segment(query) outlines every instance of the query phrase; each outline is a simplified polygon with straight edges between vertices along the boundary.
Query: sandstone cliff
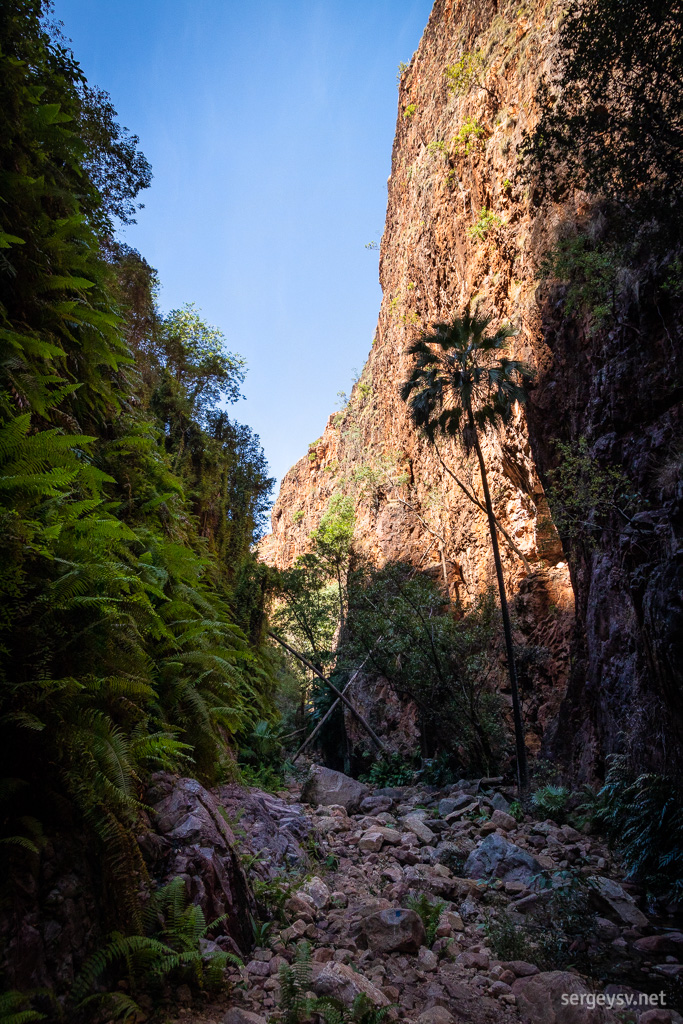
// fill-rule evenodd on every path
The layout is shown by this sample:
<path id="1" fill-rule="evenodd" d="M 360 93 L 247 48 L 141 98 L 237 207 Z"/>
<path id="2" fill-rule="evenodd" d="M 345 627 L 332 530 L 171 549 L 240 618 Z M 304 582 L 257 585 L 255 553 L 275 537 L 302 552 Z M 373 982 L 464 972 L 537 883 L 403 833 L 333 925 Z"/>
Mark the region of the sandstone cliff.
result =
<path id="1" fill-rule="evenodd" d="M 484 446 L 496 514 L 527 561 L 502 543 L 506 581 L 515 598 L 517 634 L 548 652 L 544 662 L 532 670 L 527 705 L 530 745 L 561 752 L 587 775 L 628 736 L 657 764 L 672 756 L 678 729 L 675 707 L 681 681 L 681 562 L 673 523 L 680 518 L 680 494 L 664 493 L 652 474 L 671 448 L 680 417 L 680 396 L 664 381 L 665 367 L 681 356 L 650 309 L 639 307 L 636 331 L 618 323 L 592 334 L 580 322 L 562 316 L 562 291 L 539 285 L 536 272 L 543 254 L 566 223 L 590 223 L 599 216 L 587 195 L 576 192 L 564 205 L 537 204 L 533 188 L 520 176 L 518 153 L 525 132 L 536 122 L 538 82 L 553 75 L 561 8 L 553 4 L 507 4 L 486 0 L 436 0 L 422 41 L 401 81 L 380 271 L 383 299 L 372 351 L 345 411 L 330 417 L 321 438 L 285 476 L 272 516 L 273 530 L 260 547 L 266 562 L 287 567 L 304 551 L 332 492 L 343 490 L 357 498 L 357 546 L 378 562 L 403 558 L 444 576 L 453 602 L 466 609 L 494 578 L 486 518 L 443 468 L 433 449 L 413 430 L 397 390 L 409 371 L 408 345 L 421 329 L 477 303 L 498 322 L 508 320 L 519 329 L 513 350 L 539 373 L 526 418 L 521 410 L 505 432 L 488 431 Z M 594 456 L 622 465 L 646 499 L 646 522 L 611 525 L 593 546 L 565 552 L 549 517 L 543 484 L 556 457 L 552 441 L 587 438 Z M 448 465 L 481 501 L 482 495 L 475 461 L 446 441 L 440 451 Z M 468 54 L 479 54 L 480 66 L 463 86 L 444 73 Z"/>

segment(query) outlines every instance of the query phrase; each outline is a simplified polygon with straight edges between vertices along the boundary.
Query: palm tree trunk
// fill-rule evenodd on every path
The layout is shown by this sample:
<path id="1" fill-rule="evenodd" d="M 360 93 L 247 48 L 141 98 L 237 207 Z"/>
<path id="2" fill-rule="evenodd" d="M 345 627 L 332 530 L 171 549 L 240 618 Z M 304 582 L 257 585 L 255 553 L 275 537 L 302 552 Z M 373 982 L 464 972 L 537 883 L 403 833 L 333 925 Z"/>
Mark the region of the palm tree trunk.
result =
<path id="1" fill-rule="evenodd" d="M 517 760 L 517 777 L 520 796 L 525 793 L 528 785 L 528 772 L 526 750 L 518 687 L 510 620 L 497 536 L 496 523 L 490 496 L 485 465 L 471 406 L 468 405 L 467 414 L 480 469 L 500 597 L 512 698 Z"/>

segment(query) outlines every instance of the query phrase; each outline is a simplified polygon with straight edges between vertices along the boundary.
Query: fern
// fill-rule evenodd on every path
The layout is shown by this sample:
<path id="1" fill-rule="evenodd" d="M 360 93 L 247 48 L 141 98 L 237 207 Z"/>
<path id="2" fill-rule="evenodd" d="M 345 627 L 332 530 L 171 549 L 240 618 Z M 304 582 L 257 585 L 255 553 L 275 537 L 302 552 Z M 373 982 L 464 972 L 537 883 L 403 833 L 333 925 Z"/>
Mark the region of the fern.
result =
<path id="1" fill-rule="evenodd" d="M 291 965 L 281 965 L 279 972 L 279 978 L 281 990 L 280 1002 L 283 1024 L 302 1024 L 308 1017 L 315 1003 L 307 994 L 311 986 L 312 975 L 311 954 L 310 943 L 302 942 L 298 944 L 294 959 Z"/>

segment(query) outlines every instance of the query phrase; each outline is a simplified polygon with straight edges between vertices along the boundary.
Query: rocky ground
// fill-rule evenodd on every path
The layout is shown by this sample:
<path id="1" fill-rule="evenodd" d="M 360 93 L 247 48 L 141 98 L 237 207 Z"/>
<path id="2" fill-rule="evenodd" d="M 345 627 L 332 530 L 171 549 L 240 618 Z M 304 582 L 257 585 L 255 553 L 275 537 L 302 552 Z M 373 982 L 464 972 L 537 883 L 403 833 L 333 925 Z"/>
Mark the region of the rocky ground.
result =
<path id="1" fill-rule="evenodd" d="M 177 993 L 186 1003 L 172 1020 L 186 1024 L 265 1024 L 265 1019 L 281 1020 L 279 969 L 291 963 L 302 941 L 311 944 L 312 994 L 333 996 L 348 1006 L 363 991 L 377 1007 L 388 1006 L 387 1019 L 425 1024 L 522 1022 L 565 1024 L 631 1021 L 641 1024 L 683 1024 L 675 1009 L 676 989 L 683 974 L 683 934 L 647 918 L 637 888 L 623 881 L 605 843 L 570 826 L 525 818 L 520 823 L 509 813 L 512 794 L 493 779 L 464 782 L 440 791 L 423 787 L 371 790 L 340 774 L 315 767 L 306 785 L 275 796 L 226 787 L 217 794 L 262 904 L 269 904 L 274 919 L 240 969 L 233 969 L 231 993 L 218 1002 L 190 1003 L 190 991 Z M 626 1011 L 614 998 L 666 991 L 666 1008 L 643 1004 Z M 424 903 L 440 902 L 429 936 L 424 928 Z M 612 1009 L 590 1003 L 598 995 L 612 1001 Z M 423 907 L 414 908 L 423 893 Z"/>

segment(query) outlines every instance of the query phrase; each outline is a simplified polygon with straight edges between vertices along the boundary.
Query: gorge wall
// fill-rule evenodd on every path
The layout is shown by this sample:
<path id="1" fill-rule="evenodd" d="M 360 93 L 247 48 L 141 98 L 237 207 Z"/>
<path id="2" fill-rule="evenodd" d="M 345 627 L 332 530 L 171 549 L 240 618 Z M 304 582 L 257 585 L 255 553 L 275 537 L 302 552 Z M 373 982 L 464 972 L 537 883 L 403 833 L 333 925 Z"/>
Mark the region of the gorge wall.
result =
<path id="1" fill-rule="evenodd" d="M 517 638 L 546 653 L 529 669 L 525 697 L 529 747 L 559 756 L 582 778 L 601 771 L 605 756 L 629 743 L 645 761 L 661 768 L 680 759 L 680 704 L 683 658 L 680 447 L 681 402 L 680 347 L 671 339 L 674 326 L 626 288 L 618 300 L 629 309 L 593 333 L 582 318 L 564 316 L 562 284 L 539 284 L 537 271 L 544 254 L 560 235 L 575 228 L 600 231 L 600 206 L 578 190 L 560 204 L 540 203 L 530 182 L 519 173 L 519 151 L 525 132 L 536 124 L 538 84 L 555 74 L 561 7 L 550 3 L 506 4 L 488 0 L 436 0 L 419 48 L 401 78 L 386 223 L 380 251 L 381 310 L 371 352 L 344 411 L 330 417 L 321 438 L 285 476 L 272 516 L 272 532 L 260 544 L 264 560 L 285 568 L 304 552 L 333 492 L 352 493 L 357 507 L 356 546 L 379 564 L 394 558 L 408 561 L 445 579 L 453 604 L 467 610 L 495 579 L 486 518 L 451 478 L 432 447 L 412 428 L 398 389 L 409 373 L 408 344 L 429 324 L 450 318 L 469 304 L 518 328 L 512 352 L 532 365 L 538 374 L 529 405 L 503 432 L 489 430 L 483 443 L 496 514 L 524 558 L 501 539 L 506 584 L 513 595 Z M 643 500 L 636 515 L 610 522 L 590 544 L 563 546 L 550 518 L 544 487 L 557 457 L 554 442 L 583 438 L 599 464 L 622 466 Z M 475 458 L 445 440 L 439 451 L 450 469 L 483 500 Z M 445 72 L 468 53 L 481 56 L 481 72 L 458 90 Z"/>

